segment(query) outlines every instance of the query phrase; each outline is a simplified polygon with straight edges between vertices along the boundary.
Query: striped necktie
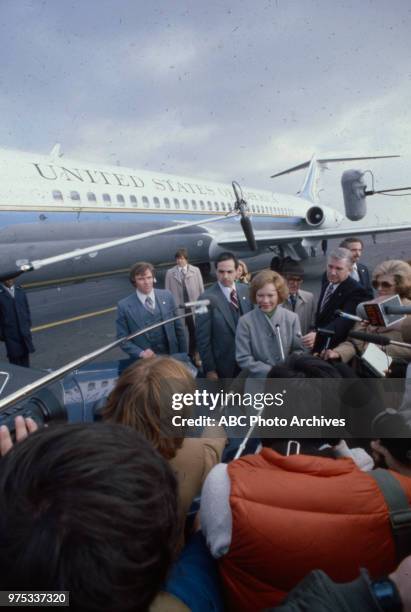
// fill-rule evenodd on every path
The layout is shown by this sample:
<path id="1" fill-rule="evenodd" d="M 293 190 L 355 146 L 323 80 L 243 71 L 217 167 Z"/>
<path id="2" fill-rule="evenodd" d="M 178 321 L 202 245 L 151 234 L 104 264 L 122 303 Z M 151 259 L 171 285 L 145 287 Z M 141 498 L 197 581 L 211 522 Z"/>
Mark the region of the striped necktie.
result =
<path id="1" fill-rule="evenodd" d="M 230 294 L 230 302 L 233 307 L 237 310 L 239 309 L 239 305 L 237 293 L 235 289 L 232 289 L 231 293 Z"/>
<path id="2" fill-rule="evenodd" d="M 324 294 L 321 305 L 321 312 L 325 308 L 329 301 L 334 291 L 334 284 L 330 282 Z"/>
<path id="3" fill-rule="evenodd" d="M 145 300 L 145 307 L 149 312 L 153 313 L 154 311 L 154 304 L 152 299 L 150 296 L 146 296 L 148 297 Z"/>

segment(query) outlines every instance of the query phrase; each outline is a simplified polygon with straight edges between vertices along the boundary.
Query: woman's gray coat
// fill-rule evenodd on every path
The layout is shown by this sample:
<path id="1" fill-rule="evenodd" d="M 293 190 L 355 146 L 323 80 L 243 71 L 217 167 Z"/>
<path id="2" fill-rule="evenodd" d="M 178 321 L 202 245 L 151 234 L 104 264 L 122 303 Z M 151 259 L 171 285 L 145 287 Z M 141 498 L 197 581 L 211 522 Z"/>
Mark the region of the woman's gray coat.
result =
<path id="1" fill-rule="evenodd" d="M 236 334 L 236 361 L 241 368 L 249 370 L 251 377 L 261 378 L 266 377 L 272 366 L 280 364 L 282 360 L 279 344 L 275 329 L 278 324 L 285 356 L 297 351 L 303 351 L 301 336 L 300 322 L 296 314 L 283 308 L 277 307 L 271 319 L 257 308 L 242 316 L 238 323 Z"/>

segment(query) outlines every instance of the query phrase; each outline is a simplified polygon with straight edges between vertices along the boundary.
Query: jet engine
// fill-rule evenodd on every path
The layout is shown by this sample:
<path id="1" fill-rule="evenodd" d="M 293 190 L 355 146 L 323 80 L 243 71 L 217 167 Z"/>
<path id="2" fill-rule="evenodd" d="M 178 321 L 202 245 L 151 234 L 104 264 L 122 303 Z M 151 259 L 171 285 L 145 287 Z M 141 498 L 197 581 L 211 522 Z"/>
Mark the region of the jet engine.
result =
<path id="1" fill-rule="evenodd" d="M 314 204 L 306 211 L 305 220 L 308 226 L 313 228 L 317 228 L 321 227 L 328 228 L 336 227 L 341 222 L 343 217 L 336 211 L 328 207 Z"/>

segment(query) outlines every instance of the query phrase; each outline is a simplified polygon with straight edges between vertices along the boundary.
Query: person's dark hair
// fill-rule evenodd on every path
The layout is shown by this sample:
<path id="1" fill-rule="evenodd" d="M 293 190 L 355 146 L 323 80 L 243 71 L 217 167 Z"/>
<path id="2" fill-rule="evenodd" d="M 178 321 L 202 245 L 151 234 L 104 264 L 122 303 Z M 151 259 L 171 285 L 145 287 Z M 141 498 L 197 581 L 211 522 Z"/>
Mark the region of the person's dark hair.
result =
<path id="1" fill-rule="evenodd" d="M 224 252 L 220 253 L 215 261 L 215 267 L 217 268 L 218 263 L 225 261 L 233 260 L 235 265 L 235 267 L 237 270 L 239 261 L 233 253 L 226 251 L 228 252 Z"/>
<path id="2" fill-rule="evenodd" d="M 281 270 L 281 273 L 285 278 L 290 277 L 299 277 L 303 280 L 305 274 L 303 266 L 301 262 L 289 259 L 287 262 L 285 262 Z"/>
<path id="3" fill-rule="evenodd" d="M 139 275 L 144 275 L 148 269 L 154 276 L 155 268 L 151 263 L 142 261 L 140 262 L 136 262 L 131 268 L 129 274 L 129 279 L 132 285 L 135 286 L 135 275 L 141 276 Z"/>
<path id="4" fill-rule="evenodd" d="M 273 366 L 269 372 L 266 378 L 296 378 L 300 379 L 319 378 L 334 378 L 341 379 L 341 374 L 331 364 L 317 357 L 310 355 L 305 355 L 295 354 L 289 356 L 282 365 Z M 300 444 L 305 454 L 328 456 L 332 457 L 334 455 L 329 451 L 324 452 L 317 450 L 323 445 L 327 444 L 334 445 L 339 443 L 340 438 L 306 438 L 294 438 L 292 439 Z M 280 438 L 270 438 L 266 437 L 261 439 L 262 445 L 282 451 L 285 449 L 288 439 Z M 304 395 L 302 386 L 302 398 Z"/>
<path id="5" fill-rule="evenodd" d="M 364 244 L 362 239 L 360 237 L 354 236 L 350 236 L 345 238 L 344 238 L 340 244 L 339 247 L 344 248 L 348 248 L 349 250 L 349 245 L 356 242 L 360 243 L 363 249 Z"/>
<path id="6" fill-rule="evenodd" d="M 382 445 L 387 449 L 396 460 L 409 466 L 411 465 L 411 429 L 401 414 L 391 409 L 386 409 L 378 414 L 374 419 L 372 425 L 372 429 L 375 436 L 379 438 Z"/>
<path id="7" fill-rule="evenodd" d="M 45 591 L 70 590 L 70 609 L 77 610 L 124 612 L 147 609 L 162 586 L 174 557 L 179 530 L 176 480 L 169 465 L 140 434 L 131 428 L 113 424 L 96 423 L 90 424 L 61 425 L 40 430 L 18 444 L 1 460 L 0 483 L 0 587 L 4 590 Z"/>
<path id="8" fill-rule="evenodd" d="M 111 392 L 102 414 L 103 420 L 119 423 L 132 427 L 138 431 L 167 459 L 172 459 L 183 444 L 185 429 L 172 425 L 172 418 L 175 413 L 172 406 L 172 398 L 174 394 L 184 395 L 194 393 L 196 387 L 194 378 L 183 363 L 170 357 L 162 356 L 157 356 L 139 360 L 127 368 L 118 379 L 114 388 Z M 191 408 L 185 405 L 180 413 L 183 418 L 191 417 Z"/>
<path id="9" fill-rule="evenodd" d="M 185 258 L 188 262 L 188 250 L 185 248 L 179 248 L 176 252 L 174 258 L 176 259 L 179 257 L 181 257 Z"/>
<path id="10" fill-rule="evenodd" d="M 334 366 L 320 358 L 310 355 L 305 355 L 295 354 L 289 356 L 286 360 L 283 365 L 273 366 L 269 372 L 266 378 L 341 378 L 341 374 Z"/>

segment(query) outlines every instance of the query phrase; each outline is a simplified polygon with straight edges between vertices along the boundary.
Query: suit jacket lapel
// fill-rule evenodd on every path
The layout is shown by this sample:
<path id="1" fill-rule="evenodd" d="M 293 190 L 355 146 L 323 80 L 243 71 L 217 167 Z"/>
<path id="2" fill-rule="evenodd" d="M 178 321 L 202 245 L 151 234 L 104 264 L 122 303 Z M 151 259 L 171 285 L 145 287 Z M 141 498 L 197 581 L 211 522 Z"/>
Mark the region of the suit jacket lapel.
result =
<path id="1" fill-rule="evenodd" d="M 216 305 L 224 317 L 227 323 L 235 334 L 236 329 L 232 314 L 230 308 L 228 301 L 217 283 L 214 288 L 214 293 L 216 300 Z"/>
<path id="2" fill-rule="evenodd" d="M 249 287 L 245 285 L 237 284 L 237 292 L 240 309 L 240 315 L 245 314 L 247 312 L 244 307 L 246 301 L 247 300 L 243 298 L 247 298 L 249 293 Z"/>
<path id="3" fill-rule="evenodd" d="M 139 298 L 137 296 L 135 293 L 134 298 L 128 306 L 128 312 L 131 317 L 134 321 L 139 329 L 143 327 L 141 317 L 144 313 L 145 309 Z"/>
<path id="4" fill-rule="evenodd" d="M 340 298 L 345 294 L 346 281 L 343 281 L 334 291 L 325 307 L 321 312 L 321 315 L 327 315 L 331 312 L 333 315 L 335 310 L 340 303 Z M 352 277 L 347 277 L 350 278 Z"/>

